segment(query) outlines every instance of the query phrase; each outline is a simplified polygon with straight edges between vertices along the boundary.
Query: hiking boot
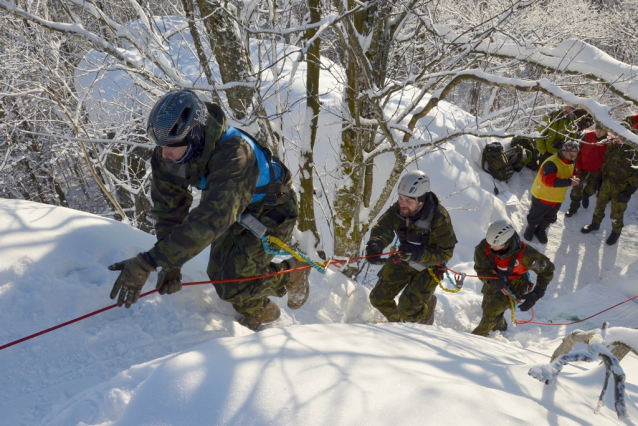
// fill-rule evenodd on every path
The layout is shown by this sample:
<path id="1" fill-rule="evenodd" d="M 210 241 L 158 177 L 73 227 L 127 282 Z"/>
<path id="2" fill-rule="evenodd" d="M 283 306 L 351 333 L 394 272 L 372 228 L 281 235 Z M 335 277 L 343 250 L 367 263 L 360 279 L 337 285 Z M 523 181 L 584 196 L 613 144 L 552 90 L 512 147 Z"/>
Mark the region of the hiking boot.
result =
<path id="1" fill-rule="evenodd" d="M 587 234 L 593 231 L 596 231 L 600 229 L 600 225 L 599 224 L 591 223 L 592 224 L 585 225 L 581 230 L 581 232 Z"/>
<path id="2" fill-rule="evenodd" d="M 525 231 L 523 236 L 525 240 L 530 241 L 534 240 L 533 239 L 534 233 L 534 227 L 528 225 Z"/>
<path id="3" fill-rule="evenodd" d="M 288 282 L 284 285 L 288 293 L 288 300 L 287 305 L 289 309 L 294 310 L 298 309 L 305 304 L 309 296 L 309 282 L 308 277 L 310 273 L 310 268 L 306 268 L 306 269 L 294 271 L 289 273 Z M 309 265 L 293 257 L 284 261 L 285 269 L 294 269 Z"/>
<path id="4" fill-rule="evenodd" d="M 495 331 L 499 331 L 503 332 L 507 330 L 508 326 L 508 325 L 504 317 L 501 317 L 501 320 L 494 326 L 493 330 Z"/>
<path id="5" fill-rule="evenodd" d="M 259 314 L 255 315 L 251 315 L 247 314 L 238 319 L 238 323 L 256 332 L 262 324 L 276 321 L 280 316 L 280 308 L 273 302 L 269 299 L 266 299 L 263 310 Z"/>
<path id="6" fill-rule="evenodd" d="M 585 209 L 589 207 L 589 197 L 584 197 L 581 202 L 583 208 L 585 208 Z"/>
<path id="7" fill-rule="evenodd" d="M 565 216 L 568 217 L 572 217 L 578 210 L 580 206 L 581 202 L 579 201 L 572 201 L 568 210 L 566 211 Z"/>
<path id="8" fill-rule="evenodd" d="M 611 233 L 606 241 L 606 244 L 609 245 L 614 245 L 618 240 L 620 236 L 621 232 L 618 232 L 612 231 L 612 233 Z"/>
<path id="9" fill-rule="evenodd" d="M 437 300 L 436 296 L 433 295 L 426 304 L 428 311 L 425 317 L 420 321 L 419 322 L 420 324 L 429 325 L 433 325 L 434 318 L 436 305 L 437 305 Z"/>
<path id="10" fill-rule="evenodd" d="M 547 232 L 549 225 L 539 225 L 536 230 L 534 234 L 537 236 L 539 243 L 543 244 L 547 244 L 548 241 Z"/>

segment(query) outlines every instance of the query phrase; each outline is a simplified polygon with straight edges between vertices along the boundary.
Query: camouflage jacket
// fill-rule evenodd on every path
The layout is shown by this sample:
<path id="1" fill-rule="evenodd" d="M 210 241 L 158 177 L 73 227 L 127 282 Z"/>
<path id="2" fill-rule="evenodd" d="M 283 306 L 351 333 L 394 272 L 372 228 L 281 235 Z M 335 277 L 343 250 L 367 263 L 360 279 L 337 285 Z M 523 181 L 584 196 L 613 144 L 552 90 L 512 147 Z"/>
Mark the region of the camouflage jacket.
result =
<path id="1" fill-rule="evenodd" d="M 638 168 L 633 168 L 638 166 L 638 151 L 630 145 L 619 143 L 617 139 L 610 143 L 606 152 L 602 168 L 602 174 L 603 180 L 607 180 L 611 182 L 615 185 L 622 185 L 636 187 L 638 188 Z"/>
<path id="2" fill-rule="evenodd" d="M 536 288 L 545 291 L 553 278 L 555 267 L 553 263 L 544 255 L 530 245 L 525 245 L 521 260 L 522 265 L 525 269 L 534 271 L 537 275 Z M 475 248 L 474 259 L 474 268 L 478 275 L 491 277 L 496 275 L 496 264 L 487 254 L 487 242 L 484 238 Z M 518 257 L 523 245 L 519 241 L 513 246 L 511 251 L 500 256 L 500 258 L 504 258 Z M 511 281 L 511 287 L 527 286 L 529 282 L 526 274 Z M 484 284 L 488 284 L 489 279 L 483 278 L 479 278 Z"/>
<path id="3" fill-rule="evenodd" d="M 452 258 L 454 249 L 457 241 L 448 211 L 439 203 L 437 196 L 430 192 L 419 215 L 409 218 L 401 217 L 398 202 L 393 205 L 381 216 L 376 225 L 372 228 L 370 240 L 378 241 L 385 247 L 391 244 L 396 234 L 401 244 L 410 243 L 420 243 L 426 248 L 424 256 L 418 262 L 427 265 L 436 265 L 443 264 Z M 421 219 L 427 220 L 431 216 L 428 227 Z"/>
<path id="4" fill-rule="evenodd" d="M 546 153 L 555 154 L 559 149 L 554 145 L 559 141 L 564 141 L 578 138 L 578 127 L 575 122 L 576 118 L 574 114 L 564 114 L 562 110 L 558 110 L 551 113 L 543 118 L 541 124 L 537 127 L 536 131 L 540 133 L 544 137 L 535 139 L 540 153 Z"/>
<path id="5" fill-rule="evenodd" d="M 152 213 L 156 220 L 156 230 L 158 241 L 148 254 L 157 266 L 164 268 L 180 267 L 203 250 L 228 230 L 246 210 L 251 201 L 260 173 L 255 154 L 247 143 L 239 137 L 233 137 L 219 142 L 227 127 L 224 113 L 218 105 L 207 104 L 210 114 L 206 124 L 205 145 L 202 154 L 187 163 L 179 164 L 162 157 L 162 147 L 155 147 L 151 161 L 152 171 L 151 196 L 153 203 Z M 207 182 L 202 190 L 200 203 L 191 210 L 192 198 L 190 186 L 199 186 L 203 175 Z"/>

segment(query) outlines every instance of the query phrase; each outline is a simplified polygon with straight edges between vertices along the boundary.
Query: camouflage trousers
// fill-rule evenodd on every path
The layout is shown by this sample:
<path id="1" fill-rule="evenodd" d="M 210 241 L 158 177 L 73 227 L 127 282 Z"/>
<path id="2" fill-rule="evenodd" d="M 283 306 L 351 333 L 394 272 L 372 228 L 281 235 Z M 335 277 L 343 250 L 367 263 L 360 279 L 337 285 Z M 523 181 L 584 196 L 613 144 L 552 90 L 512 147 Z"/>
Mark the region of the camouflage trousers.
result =
<path id="1" fill-rule="evenodd" d="M 600 183 L 599 179 L 601 175 L 601 172 L 590 172 L 578 171 L 578 178 L 580 179 L 580 183 L 578 185 L 571 188 L 570 196 L 570 200 L 580 202 L 584 198 L 588 198 L 595 194 L 599 187 Z"/>
<path id="2" fill-rule="evenodd" d="M 623 191 L 626 187 L 626 185 L 619 185 L 609 181 L 610 180 L 603 180 L 601 188 L 599 192 L 592 220 L 592 223 L 596 224 L 600 224 L 605 216 L 605 209 L 608 203 L 611 201 L 611 211 L 610 216 L 612 224 L 612 231 L 615 232 L 620 233 L 624 225 L 623 215 L 627 207 L 627 203 L 620 202 L 617 198 L 619 193 Z"/>
<path id="3" fill-rule="evenodd" d="M 257 276 L 277 272 L 284 268 L 280 264 L 272 262 L 274 255 L 266 253 L 260 240 L 240 224 L 235 223 L 227 230 L 225 234 L 211 245 L 210 255 L 207 273 L 211 280 L 225 280 Z M 266 278 L 235 282 L 215 284 L 215 288 L 220 298 L 231 303 L 238 313 L 246 315 L 257 315 L 262 311 L 269 296 L 283 297 L 286 293 L 285 285 L 289 279 L 287 273 Z M 290 241 L 297 216 L 297 204 L 296 197 L 292 196 L 287 202 L 272 209 L 252 213 L 268 228 L 267 234 L 277 237 L 286 243 Z"/>
<path id="4" fill-rule="evenodd" d="M 407 262 L 395 263 L 390 259 L 378 273 L 379 280 L 369 296 L 371 304 L 377 309 L 391 322 L 418 322 L 424 319 L 429 311 L 429 304 L 433 302 L 433 296 L 437 283 L 432 277 L 427 269 L 420 272 L 409 266 Z M 398 305 L 394 299 L 401 293 Z"/>
<path id="5" fill-rule="evenodd" d="M 483 336 L 487 336 L 492 331 L 504 331 L 507 327 L 507 323 L 504 317 L 504 313 L 511 308 L 511 303 L 510 298 L 497 289 L 485 283 L 482 290 L 483 295 L 482 308 L 483 314 L 479 324 L 472 332 L 472 334 Z M 520 278 L 511 282 L 509 286 L 511 292 L 518 298 L 519 298 L 528 292 L 531 283 L 525 278 Z"/>

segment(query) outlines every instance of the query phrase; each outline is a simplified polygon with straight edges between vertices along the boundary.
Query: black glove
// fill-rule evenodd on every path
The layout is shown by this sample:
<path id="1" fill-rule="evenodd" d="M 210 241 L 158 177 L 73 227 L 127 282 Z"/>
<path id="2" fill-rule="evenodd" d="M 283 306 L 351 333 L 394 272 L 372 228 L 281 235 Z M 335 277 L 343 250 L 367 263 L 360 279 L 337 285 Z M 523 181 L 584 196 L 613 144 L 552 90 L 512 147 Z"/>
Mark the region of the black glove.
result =
<path id="1" fill-rule="evenodd" d="M 632 195 L 636 192 L 636 187 L 633 187 L 629 186 L 619 193 L 617 197 L 617 200 L 622 203 L 627 203 L 630 199 Z"/>
<path id="2" fill-rule="evenodd" d="M 177 292 L 182 289 L 181 274 L 181 268 L 174 268 L 167 271 L 164 267 L 161 271 L 158 275 L 157 283 L 156 288 L 161 295 L 168 294 L 172 294 Z"/>
<path id="3" fill-rule="evenodd" d="M 488 279 L 488 284 L 493 287 L 497 289 L 497 290 L 501 290 L 508 287 L 507 286 L 506 281 L 505 281 L 501 279 L 490 279 L 489 281 Z"/>
<path id="4" fill-rule="evenodd" d="M 423 258 L 425 250 L 421 244 L 417 245 L 409 243 L 404 243 L 398 249 L 402 251 L 396 255 L 400 258 L 400 259 L 407 262 L 412 261 L 419 262 Z"/>
<path id="5" fill-rule="evenodd" d="M 122 271 L 118 277 L 114 285 L 110 294 L 110 298 L 113 299 L 118 295 L 117 306 L 120 307 L 125 303 L 125 307 L 128 308 L 138 300 L 142 289 L 151 272 L 155 271 L 155 268 L 147 261 L 141 252 L 135 257 L 110 265 L 108 269 L 114 271 Z"/>
<path id="6" fill-rule="evenodd" d="M 519 309 L 524 312 L 530 310 L 535 304 L 538 300 L 544 296 L 545 292 L 541 290 L 535 288 L 534 290 L 521 297 L 524 302 L 519 305 Z"/>
<path id="7" fill-rule="evenodd" d="M 366 252 L 366 256 L 375 256 L 366 259 L 370 264 L 381 265 L 386 263 L 387 258 L 383 258 L 376 256 L 383 253 L 384 248 L 380 242 L 375 240 L 371 240 L 367 242 Z"/>
<path id="8" fill-rule="evenodd" d="M 507 271 L 502 270 L 500 269 L 496 269 L 495 275 L 501 280 L 505 282 L 508 281 L 508 276 Z"/>

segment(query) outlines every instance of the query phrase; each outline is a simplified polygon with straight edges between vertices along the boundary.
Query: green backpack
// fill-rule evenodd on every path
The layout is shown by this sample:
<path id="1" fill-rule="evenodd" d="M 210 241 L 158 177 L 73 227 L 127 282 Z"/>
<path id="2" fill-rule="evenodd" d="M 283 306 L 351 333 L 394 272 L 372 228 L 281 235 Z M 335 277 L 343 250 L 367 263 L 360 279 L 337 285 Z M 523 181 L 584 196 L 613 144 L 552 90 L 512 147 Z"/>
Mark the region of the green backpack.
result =
<path id="1" fill-rule="evenodd" d="M 503 145 L 499 142 L 493 142 L 486 145 L 483 150 L 481 164 L 482 168 L 494 178 L 501 181 L 506 181 L 511 177 L 514 172 L 514 169 L 507 157 Z"/>
<path id="2" fill-rule="evenodd" d="M 511 143 L 511 147 L 515 147 L 519 146 L 528 152 L 528 160 L 516 171 L 519 171 L 525 166 L 533 170 L 537 171 L 539 166 L 538 164 L 539 152 L 536 144 L 533 139 L 517 136 L 512 139 Z"/>

